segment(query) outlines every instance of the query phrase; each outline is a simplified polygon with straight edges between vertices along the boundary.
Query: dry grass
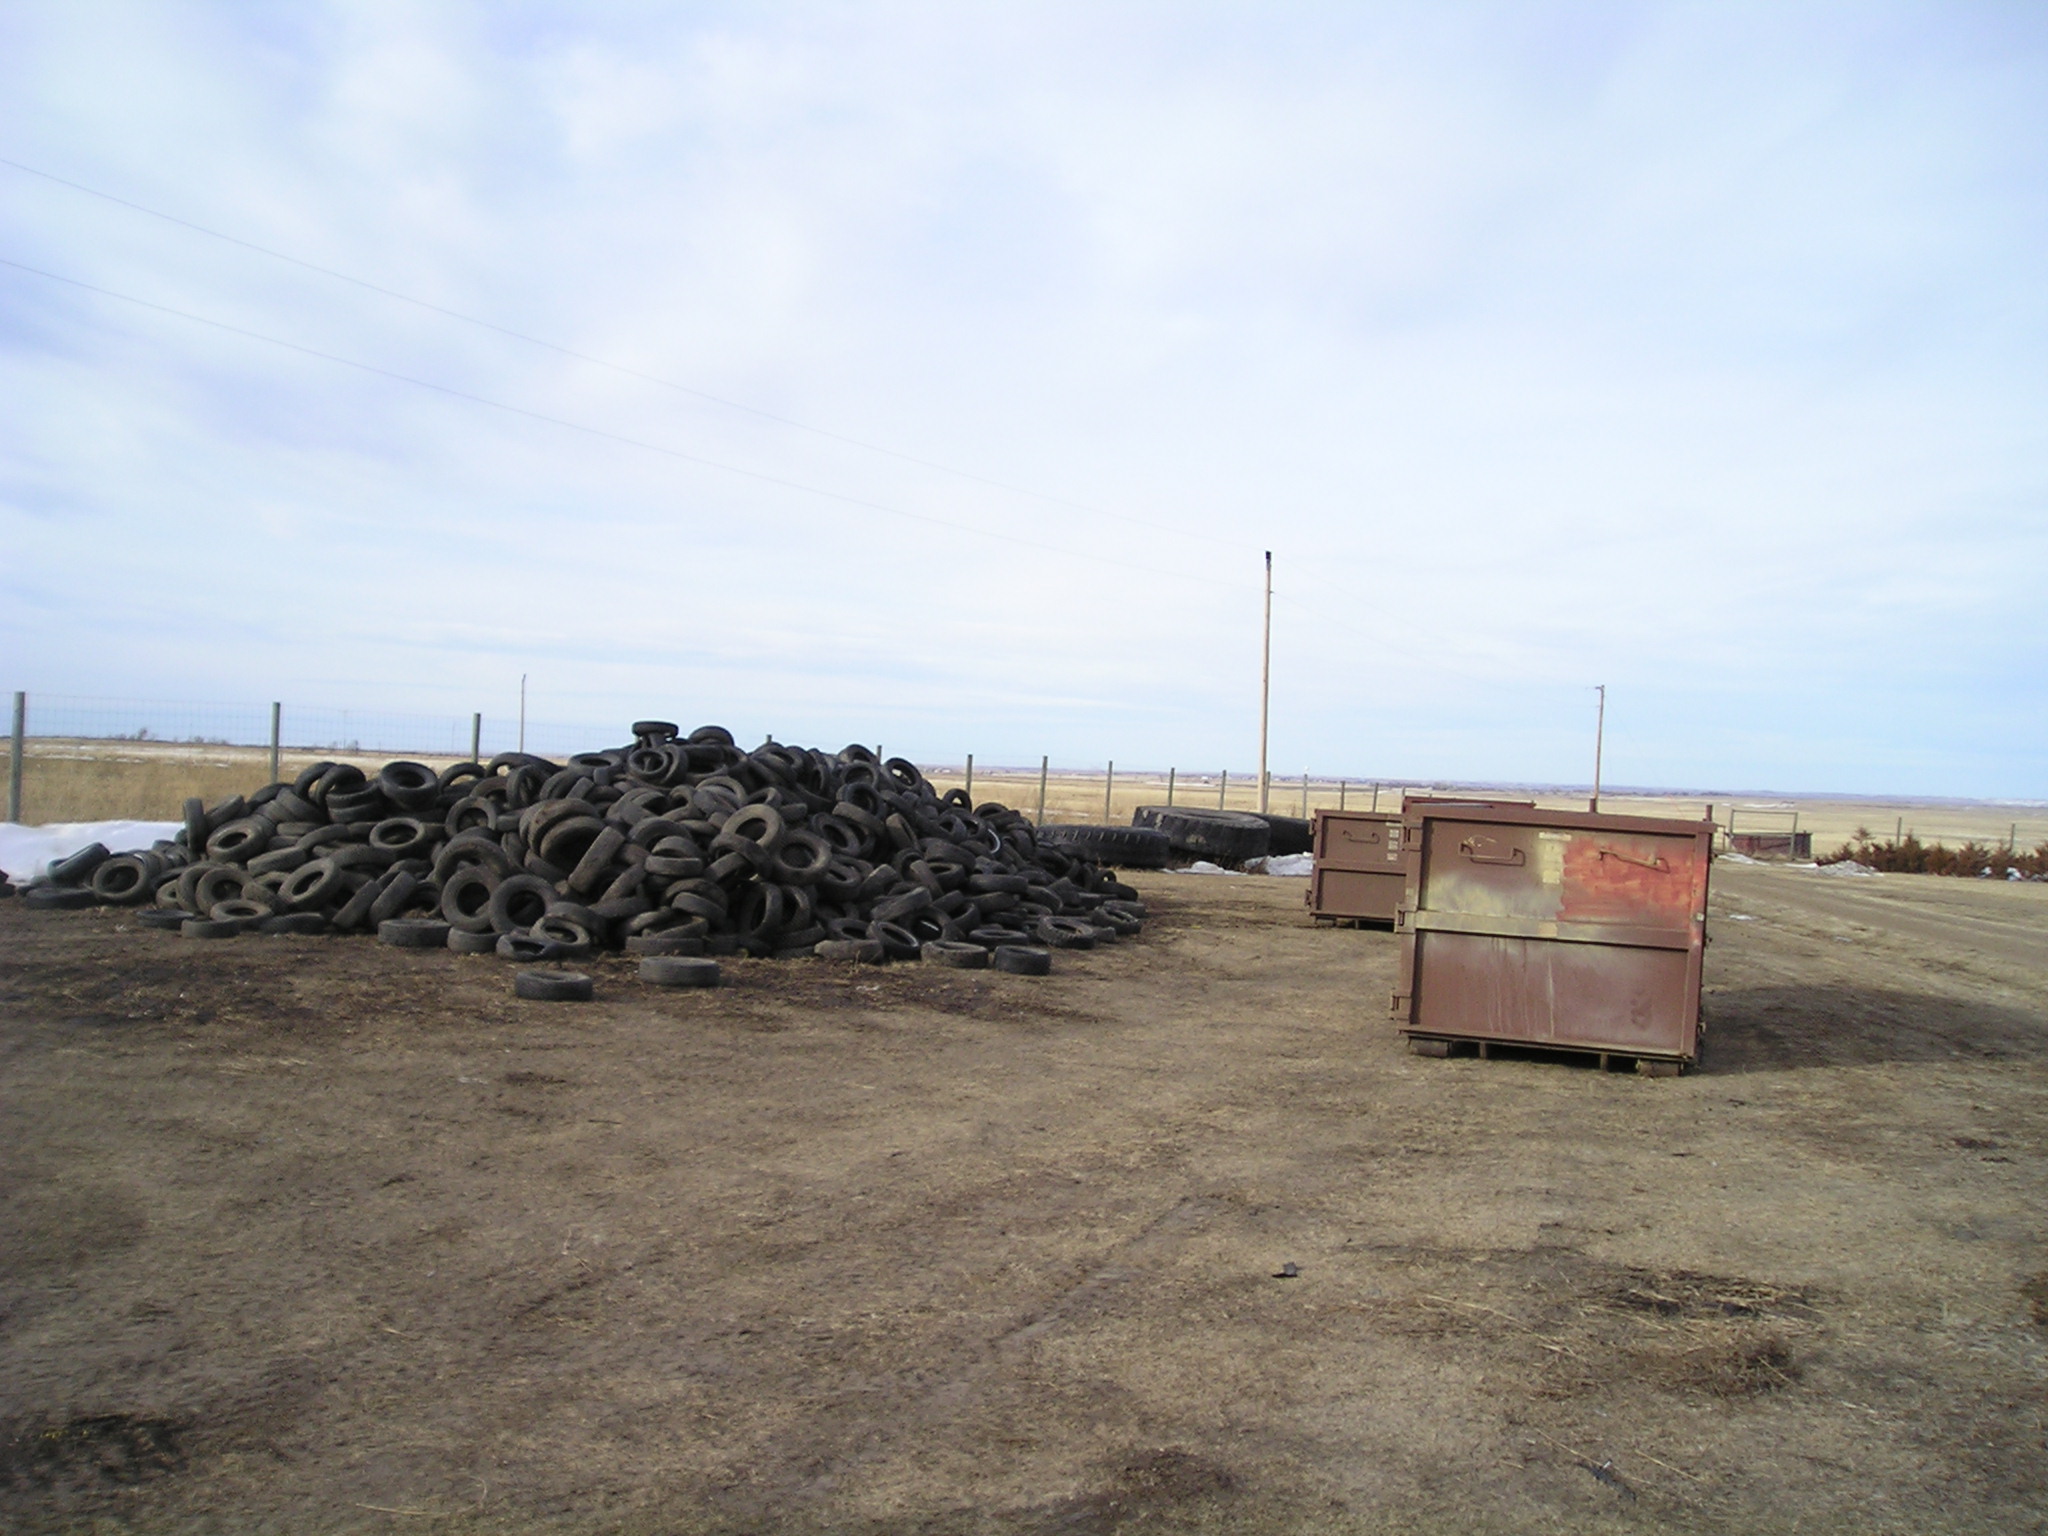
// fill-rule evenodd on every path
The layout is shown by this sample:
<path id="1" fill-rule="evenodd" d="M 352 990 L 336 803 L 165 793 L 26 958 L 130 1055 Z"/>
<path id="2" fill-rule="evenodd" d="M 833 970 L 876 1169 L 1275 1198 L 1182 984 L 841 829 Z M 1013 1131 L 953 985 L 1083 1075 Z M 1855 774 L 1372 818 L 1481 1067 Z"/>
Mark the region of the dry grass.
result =
<path id="1" fill-rule="evenodd" d="M 31 742 L 24 753 L 22 819 L 28 825 L 123 819 L 166 821 L 179 819 L 185 799 L 196 794 L 209 804 L 259 788 L 270 779 L 267 750 L 201 746 L 157 747 L 135 743 Z M 281 774 L 288 779 L 319 757 L 311 753 L 286 753 L 281 762 Z M 12 755 L 0 741 L 0 764 Z M 352 759 L 370 767 L 372 759 Z"/>

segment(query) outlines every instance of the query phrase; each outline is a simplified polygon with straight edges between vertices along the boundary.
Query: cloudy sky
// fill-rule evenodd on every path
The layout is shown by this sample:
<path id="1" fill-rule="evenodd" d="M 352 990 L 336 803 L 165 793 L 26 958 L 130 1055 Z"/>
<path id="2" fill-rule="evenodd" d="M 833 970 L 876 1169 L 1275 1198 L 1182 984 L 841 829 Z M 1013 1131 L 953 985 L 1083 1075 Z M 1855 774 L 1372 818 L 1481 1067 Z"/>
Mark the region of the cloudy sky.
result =
<path id="1" fill-rule="evenodd" d="M 529 673 L 533 715 L 613 736 L 642 713 L 826 745 L 861 737 L 927 760 L 1248 769 L 1256 760 L 1262 550 L 1274 551 L 1273 770 L 1569 783 L 1589 777 L 1595 683 L 1610 685 L 1608 780 L 1643 785 L 2043 797 L 2048 759 L 2048 12 L 2035 5 L 572 5 L 16 3 L 0 9 L 0 415 L 0 686 L 45 694 L 298 703 L 504 718 Z"/>

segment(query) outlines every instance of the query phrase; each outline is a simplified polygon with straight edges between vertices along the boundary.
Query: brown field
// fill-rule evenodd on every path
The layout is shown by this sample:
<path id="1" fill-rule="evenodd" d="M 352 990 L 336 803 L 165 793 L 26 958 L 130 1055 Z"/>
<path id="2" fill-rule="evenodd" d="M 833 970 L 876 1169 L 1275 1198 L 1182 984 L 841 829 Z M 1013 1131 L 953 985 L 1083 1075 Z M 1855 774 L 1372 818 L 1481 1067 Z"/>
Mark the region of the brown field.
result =
<path id="1" fill-rule="evenodd" d="M 1142 940 L 1063 960 L 1052 978 L 742 961 L 716 993 L 658 993 L 606 959 L 592 1005 L 515 1003 L 500 963 L 337 938 L 194 942 L 137 930 L 119 912 L 31 913 L 1 901 L 0 1526 L 10 1531 L 689 1532 L 2043 1532 L 2048 1482 L 2048 887 L 1723 867 L 1716 871 L 1704 1070 L 1661 1082 L 1538 1059 L 1425 1061 L 1405 1054 L 1384 1018 L 1396 940 L 1308 925 L 1297 880 L 1138 875 L 1155 915 Z"/>
<path id="2" fill-rule="evenodd" d="M 187 795 L 199 794 L 210 804 L 261 786 L 269 772 L 265 749 L 104 741 L 31 741 L 25 751 L 23 821 L 36 824 L 121 818 L 175 820 Z M 1721 825 L 1761 831 L 1789 829 L 1795 808 L 1800 829 L 1813 831 L 1816 852 L 1832 851 L 1862 829 L 1888 839 L 1898 827 L 1917 832 L 1923 841 L 2003 843 L 2012 835 L 2023 850 L 2048 840 L 2048 808 L 1987 803 L 1862 800 L 1759 800 L 1749 796 L 1714 802 L 1698 796 L 1603 796 L 1603 809 L 1622 813 L 1699 818 L 1711 812 Z M 1137 807 L 1167 800 L 1167 775 L 1119 773 L 1111 784 L 1097 774 L 1051 773 L 1045 786 L 1047 820 L 1100 823 L 1127 824 Z M 1221 795 L 1215 777 L 1178 778 L 1172 789 L 1177 803 L 1256 810 L 1258 798 L 1255 776 L 1231 776 Z M 972 782 L 976 801 L 994 799 L 1036 814 L 1040 800 L 1037 772 L 978 769 Z M 1308 808 L 1369 807 L 1376 803 L 1373 783 L 1318 781 L 1309 785 Z M 1274 781 L 1268 803 L 1275 814 L 1300 815 L 1304 801 L 1298 781 Z M 281 770 L 288 777 L 324 754 L 287 750 Z M 942 790 L 965 783 L 958 765 L 928 770 Z M 1387 784 L 1377 793 L 1380 809 L 1398 809 L 1402 787 Z M 1583 810 L 1584 799 L 1539 794 L 1541 805 Z M 386 759 L 367 755 L 346 758 L 372 768 Z M 421 759 L 440 767 L 453 760 L 429 755 Z M 9 755 L 0 741 L 0 765 Z"/>

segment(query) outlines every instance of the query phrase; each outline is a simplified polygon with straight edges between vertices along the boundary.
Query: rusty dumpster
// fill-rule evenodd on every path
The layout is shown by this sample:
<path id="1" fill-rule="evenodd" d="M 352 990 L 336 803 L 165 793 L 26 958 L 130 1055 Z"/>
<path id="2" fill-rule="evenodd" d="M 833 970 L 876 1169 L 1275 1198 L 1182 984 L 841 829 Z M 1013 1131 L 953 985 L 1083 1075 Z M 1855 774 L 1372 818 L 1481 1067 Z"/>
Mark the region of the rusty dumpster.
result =
<path id="1" fill-rule="evenodd" d="M 1418 1054 L 1443 1055 L 1459 1043 L 1531 1045 L 1633 1060 L 1641 1070 L 1662 1076 L 1698 1059 L 1699 1007 L 1713 822 L 1410 800 L 1403 811 L 1404 896 L 1396 925 L 1402 939 L 1400 980 L 1391 1004 L 1398 1027 Z"/>
<path id="2" fill-rule="evenodd" d="M 1394 923 L 1405 889 L 1405 870 L 1401 852 L 1401 813 L 1397 811 L 1336 811 L 1319 809 L 1314 813 L 1312 833 L 1313 865 L 1306 900 L 1316 921 Z"/>

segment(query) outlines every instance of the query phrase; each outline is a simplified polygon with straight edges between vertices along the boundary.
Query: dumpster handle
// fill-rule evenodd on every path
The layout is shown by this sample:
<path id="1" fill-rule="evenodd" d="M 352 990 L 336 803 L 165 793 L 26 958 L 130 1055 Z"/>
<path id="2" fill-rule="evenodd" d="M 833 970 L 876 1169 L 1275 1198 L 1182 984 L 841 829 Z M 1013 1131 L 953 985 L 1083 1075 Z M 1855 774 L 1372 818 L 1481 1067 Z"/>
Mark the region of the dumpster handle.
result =
<path id="1" fill-rule="evenodd" d="M 1474 863 L 1513 866 L 1525 865 L 1524 851 L 1518 847 L 1510 849 L 1506 855 L 1492 855 L 1479 852 L 1479 845 L 1483 842 L 1491 845 L 1493 840 L 1489 838 L 1470 837 L 1460 842 L 1459 851 Z"/>
<path id="2" fill-rule="evenodd" d="M 1669 872 L 1670 865 L 1660 856 L 1654 854 L 1647 859 L 1631 855 L 1613 847 L 1601 846 L 1598 850 L 1598 858 L 1613 858 L 1620 862 L 1658 872 Z"/>

